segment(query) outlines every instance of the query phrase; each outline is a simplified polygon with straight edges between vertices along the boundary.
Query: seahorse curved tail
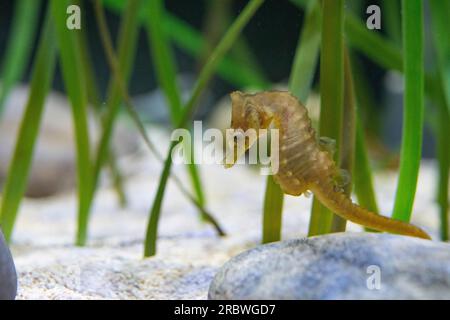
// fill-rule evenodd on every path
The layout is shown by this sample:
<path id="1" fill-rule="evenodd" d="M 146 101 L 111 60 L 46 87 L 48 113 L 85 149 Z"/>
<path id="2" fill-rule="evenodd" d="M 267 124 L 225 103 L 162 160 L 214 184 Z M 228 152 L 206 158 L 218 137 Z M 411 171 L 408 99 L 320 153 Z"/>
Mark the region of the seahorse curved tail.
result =
<path id="1" fill-rule="evenodd" d="M 323 204 L 331 210 L 345 219 L 375 230 L 410 236 L 431 240 L 431 237 L 424 231 L 420 228 L 416 226 L 402 221 L 389 218 L 370 211 L 354 203 L 344 194 L 340 192 L 336 192 L 331 185 L 326 187 L 319 185 L 310 188 L 313 192 Z"/>

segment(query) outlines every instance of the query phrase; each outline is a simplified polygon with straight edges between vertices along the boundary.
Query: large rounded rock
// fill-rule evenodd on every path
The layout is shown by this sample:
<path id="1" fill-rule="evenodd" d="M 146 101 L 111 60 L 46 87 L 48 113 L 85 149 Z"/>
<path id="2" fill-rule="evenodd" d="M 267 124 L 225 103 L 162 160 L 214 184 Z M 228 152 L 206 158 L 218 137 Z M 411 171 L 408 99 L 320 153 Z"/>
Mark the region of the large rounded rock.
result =
<path id="1" fill-rule="evenodd" d="M 285 241 L 256 247 L 233 258 L 222 267 L 213 280 L 208 293 L 210 299 L 450 299 L 450 244 L 440 243 L 408 237 L 377 233 L 342 233 L 303 239 Z"/>
<path id="2" fill-rule="evenodd" d="M 15 268 L 13 260 L 10 252 L 3 236 L 2 232 L 0 230 L 0 300 L 7 300 L 14 299 L 16 295 L 17 289 L 17 277 Z"/>

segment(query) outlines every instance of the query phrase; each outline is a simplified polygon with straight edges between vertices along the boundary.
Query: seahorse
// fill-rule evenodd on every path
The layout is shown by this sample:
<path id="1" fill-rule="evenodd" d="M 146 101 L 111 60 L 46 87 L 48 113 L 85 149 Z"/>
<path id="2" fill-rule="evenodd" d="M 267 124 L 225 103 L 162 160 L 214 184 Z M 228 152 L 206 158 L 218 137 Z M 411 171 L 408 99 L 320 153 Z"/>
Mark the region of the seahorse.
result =
<path id="1" fill-rule="evenodd" d="M 284 193 L 295 196 L 299 196 L 307 192 L 312 192 L 322 204 L 345 219 L 376 230 L 427 239 L 431 239 L 429 235 L 417 226 L 398 220 L 393 219 L 374 213 L 354 203 L 348 195 L 344 193 L 342 183 L 338 181 L 343 175 L 335 163 L 330 146 L 332 140 L 327 138 L 317 138 L 306 109 L 298 99 L 287 91 L 267 91 L 251 94 L 235 91 L 230 94 L 232 102 L 232 112 L 231 129 L 246 131 L 251 128 L 255 130 L 268 129 L 270 125 L 279 130 L 279 171 L 274 175 L 274 179 L 280 186 Z M 249 149 L 260 137 L 259 133 L 253 141 L 246 141 L 244 150 Z M 230 167 L 237 161 L 236 155 L 233 160 L 225 162 L 225 167 Z M 237 144 L 236 140 L 232 144 Z"/>

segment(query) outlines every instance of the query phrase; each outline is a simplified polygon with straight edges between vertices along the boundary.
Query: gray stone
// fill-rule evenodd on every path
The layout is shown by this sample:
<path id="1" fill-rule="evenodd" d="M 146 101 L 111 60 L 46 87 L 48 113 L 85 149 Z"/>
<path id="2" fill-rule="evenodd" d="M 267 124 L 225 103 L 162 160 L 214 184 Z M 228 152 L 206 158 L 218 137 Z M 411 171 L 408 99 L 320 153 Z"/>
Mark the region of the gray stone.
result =
<path id="1" fill-rule="evenodd" d="M 256 247 L 233 258 L 224 265 L 216 275 L 209 289 L 208 299 L 450 299 L 450 245 L 415 238 L 377 233 L 342 233 L 303 239 L 285 241 Z M 377 289 L 377 275 L 380 281 Z"/>
<path id="2" fill-rule="evenodd" d="M 14 262 L 8 247 L 3 236 L 2 232 L 0 230 L 0 300 L 11 300 L 15 298 L 17 291 L 17 277 Z"/>

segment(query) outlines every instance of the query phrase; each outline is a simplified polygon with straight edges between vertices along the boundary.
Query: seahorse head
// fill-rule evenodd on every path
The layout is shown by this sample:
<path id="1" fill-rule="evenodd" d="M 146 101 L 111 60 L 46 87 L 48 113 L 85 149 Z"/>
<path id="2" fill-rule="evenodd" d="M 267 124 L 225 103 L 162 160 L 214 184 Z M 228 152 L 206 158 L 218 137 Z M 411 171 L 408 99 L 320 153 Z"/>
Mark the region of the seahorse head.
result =
<path id="1" fill-rule="evenodd" d="M 256 95 L 243 93 L 239 91 L 235 91 L 230 94 L 232 103 L 231 132 L 232 135 L 227 135 L 227 153 L 224 161 L 226 167 L 231 167 L 257 140 L 262 133 L 261 133 L 260 129 L 267 129 L 269 122 L 261 107 L 255 99 Z"/>
<path id="2" fill-rule="evenodd" d="M 246 131 L 249 129 L 259 130 L 260 129 L 265 129 L 270 125 L 270 120 L 267 115 L 263 107 L 258 99 L 258 94 L 246 94 L 239 91 L 235 91 L 230 94 L 232 103 L 232 108 L 231 129 L 240 129 Z"/>

